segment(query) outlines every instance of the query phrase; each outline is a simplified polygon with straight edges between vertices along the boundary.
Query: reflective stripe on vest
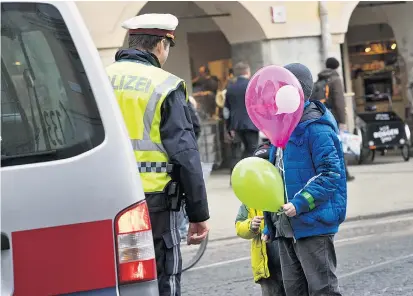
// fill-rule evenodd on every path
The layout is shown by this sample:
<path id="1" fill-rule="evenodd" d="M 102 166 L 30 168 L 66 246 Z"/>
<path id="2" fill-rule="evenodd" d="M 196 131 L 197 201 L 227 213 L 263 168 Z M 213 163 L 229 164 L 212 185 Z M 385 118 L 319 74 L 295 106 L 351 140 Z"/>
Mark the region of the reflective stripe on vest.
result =
<path id="1" fill-rule="evenodd" d="M 138 169 L 140 173 L 166 173 L 167 171 L 167 167 L 168 163 L 164 162 L 137 162 Z"/>
<path id="2" fill-rule="evenodd" d="M 183 80 L 159 68 L 134 62 L 124 62 L 113 64 L 107 68 L 107 72 L 111 81 L 129 133 L 142 183 L 146 193 L 162 192 L 171 179 L 167 172 L 168 162 L 168 156 L 164 147 L 161 141 L 160 133 L 161 107 L 165 99 L 172 91 L 176 90 L 181 83 L 185 86 Z M 129 83 L 125 88 L 126 82 L 132 80 L 137 81 L 135 85 Z"/>
<path id="3" fill-rule="evenodd" d="M 150 131 L 151 127 L 156 111 L 156 107 L 159 102 L 162 97 L 162 102 L 166 98 L 166 94 L 163 99 L 162 95 L 165 91 L 170 90 L 168 94 L 175 89 L 169 89 L 173 86 L 177 87 L 182 80 L 177 77 L 171 74 L 163 83 L 157 86 L 150 97 L 147 105 L 145 111 L 143 119 L 144 128 L 143 139 L 131 139 L 132 145 L 134 150 L 145 151 L 160 151 L 166 154 L 166 150 L 161 143 L 154 143 L 150 138 Z"/>

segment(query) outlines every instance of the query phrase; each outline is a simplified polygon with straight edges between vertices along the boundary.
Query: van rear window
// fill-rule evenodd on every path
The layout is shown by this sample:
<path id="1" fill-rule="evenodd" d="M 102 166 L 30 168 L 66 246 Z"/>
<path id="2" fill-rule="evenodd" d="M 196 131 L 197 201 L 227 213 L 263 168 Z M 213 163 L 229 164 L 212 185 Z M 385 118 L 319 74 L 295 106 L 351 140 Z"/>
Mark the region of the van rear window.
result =
<path id="1" fill-rule="evenodd" d="M 101 144 L 105 137 L 102 123 L 95 99 L 82 63 L 68 29 L 59 11 L 51 4 L 27 3 L 1 3 L 1 22 L 1 158 L 2 166 L 6 166 L 40 162 L 69 158 L 83 153 Z"/>

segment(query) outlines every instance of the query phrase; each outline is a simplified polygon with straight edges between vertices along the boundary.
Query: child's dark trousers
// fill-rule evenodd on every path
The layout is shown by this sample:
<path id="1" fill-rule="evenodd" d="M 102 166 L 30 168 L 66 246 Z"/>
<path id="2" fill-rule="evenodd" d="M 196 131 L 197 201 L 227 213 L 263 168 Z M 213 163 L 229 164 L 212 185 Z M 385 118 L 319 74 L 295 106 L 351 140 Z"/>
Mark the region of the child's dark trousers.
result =
<path id="1" fill-rule="evenodd" d="M 299 239 L 295 242 L 292 238 L 279 237 L 278 240 L 281 264 L 282 275 L 286 296 L 341 296 L 339 289 L 338 280 L 336 274 L 336 269 L 337 263 L 334 245 L 334 235 L 325 235 L 323 236 L 316 236 Z"/>

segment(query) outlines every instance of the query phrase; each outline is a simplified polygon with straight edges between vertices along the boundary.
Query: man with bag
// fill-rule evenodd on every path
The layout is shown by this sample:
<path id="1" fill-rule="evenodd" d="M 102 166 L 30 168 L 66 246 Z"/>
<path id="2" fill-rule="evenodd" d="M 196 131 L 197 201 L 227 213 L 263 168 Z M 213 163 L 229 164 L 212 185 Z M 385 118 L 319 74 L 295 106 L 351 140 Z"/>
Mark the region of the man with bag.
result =
<path id="1" fill-rule="evenodd" d="M 185 82 L 178 77 L 161 69 L 168 57 L 170 47 L 174 46 L 174 31 L 178 24 L 178 18 L 169 14 L 144 14 L 125 21 L 122 26 L 128 30 L 129 49 L 118 51 L 115 56 L 116 62 L 107 68 L 107 72 L 123 115 L 132 145 L 150 213 L 155 251 L 159 290 L 160 296 L 181 296 L 180 282 L 182 265 L 179 234 L 177 222 L 182 197 L 185 192 L 186 212 L 190 221 L 187 244 L 199 244 L 208 235 L 208 227 L 206 222 L 209 218 L 208 206 L 200 159 L 188 104 L 188 97 Z"/>
<path id="2" fill-rule="evenodd" d="M 313 91 L 310 98 L 310 101 L 320 101 L 331 111 L 337 121 L 341 133 L 342 132 L 348 132 L 346 121 L 346 107 L 343 86 L 339 75 L 337 71 L 340 65 L 339 61 L 335 57 L 331 57 L 326 60 L 326 68 L 318 74 L 318 80 L 315 82 Z M 348 171 L 347 164 L 346 169 L 347 181 L 351 181 L 355 179 L 355 177 L 350 175 Z"/>

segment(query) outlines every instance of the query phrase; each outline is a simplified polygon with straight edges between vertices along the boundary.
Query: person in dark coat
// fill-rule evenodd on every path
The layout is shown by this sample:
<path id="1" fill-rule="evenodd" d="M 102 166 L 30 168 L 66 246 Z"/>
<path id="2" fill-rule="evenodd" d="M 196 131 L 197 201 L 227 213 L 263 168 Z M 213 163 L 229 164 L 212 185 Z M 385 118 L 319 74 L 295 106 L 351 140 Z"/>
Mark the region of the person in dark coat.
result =
<path id="1" fill-rule="evenodd" d="M 201 66 L 199 69 L 199 74 L 196 78 L 192 80 L 193 88 L 194 93 L 192 94 L 197 101 L 201 110 L 210 118 L 215 114 L 216 109 L 216 105 L 215 100 L 218 89 L 218 77 L 211 75 L 209 68 L 206 66 Z"/>
<path id="2" fill-rule="evenodd" d="M 228 114 L 227 127 L 231 137 L 236 142 L 238 137 L 244 146 L 244 151 L 241 158 L 252 156 L 258 145 L 259 135 L 258 129 L 253 123 L 248 115 L 245 103 L 245 95 L 251 74 L 250 72 L 250 68 L 247 64 L 240 62 L 234 66 L 234 73 L 237 78 L 235 82 L 230 83 L 227 88 L 224 113 Z M 238 160 L 236 155 L 240 151 L 233 151 L 234 158 L 231 167 L 231 171 Z M 236 150 L 240 149 L 238 144 Z"/>
<path id="3" fill-rule="evenodd" d="M 318 74 L 318 80 L 327 80 L 329 88 L 328 105 L 327 105 L 337 121 L 340 131 L 348 131 L 346 123 L 346 107 L 343 86 L 339 75 L 337 71 L 340 65 L 339 61 L 335 57 L 331 57 L 326 60 L 326 69 L 322 71 Z M 355 179 L 355 177 L 350 175 L 346 164 L 345 170 L 346 168 L 347 181 L 351 181 Z"/>
<path id="4" fill-rule="evenodd" d="M 341 130 L 345 128 L 346 122 L 346 117 L 344 92 L 341 80 L 339 74 L 337 70 L 340 65 L 339 61 L 333 57 L 327 59 L 325 64 L 326 68 L 318 74 L 318 80 L 327 80 L 329 88 L 328 103 L 330 110 L 333 114 L 337 121 Z"/>

